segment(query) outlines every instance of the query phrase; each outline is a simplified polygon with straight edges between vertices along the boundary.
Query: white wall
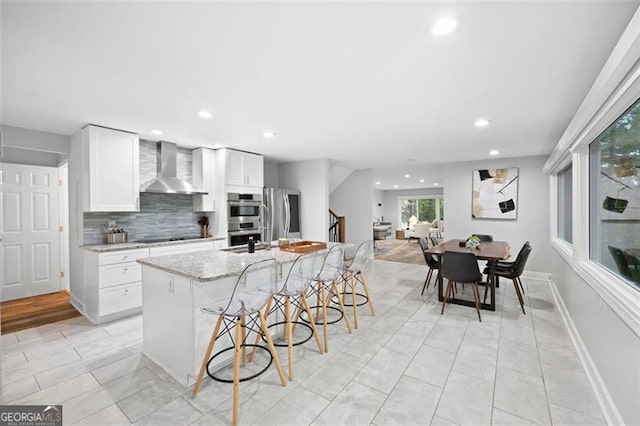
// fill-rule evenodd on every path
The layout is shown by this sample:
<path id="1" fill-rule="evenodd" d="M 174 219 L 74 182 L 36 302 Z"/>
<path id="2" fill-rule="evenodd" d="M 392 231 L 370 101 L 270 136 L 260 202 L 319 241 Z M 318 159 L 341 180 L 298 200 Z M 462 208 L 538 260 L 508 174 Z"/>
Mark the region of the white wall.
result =
<path id="1" fill-rule="evenodd" d="M 324 241 L 328 240 L 329 208 L 329 159 L 316 159 L 306 161 L 283 163 L 278 165 L 278 187 L 297 190 L 301 193 L 301 236 L 306 239 Z"/>
<path id="2" fill-rule="evenodd" d="M 572 267 L 560 255 L 552 256 L 552 269 L 555 285 L 585 346 L 587 351 L 615 404 L 626 424 L 640 424 L 640 340 L 613 309 L 581 278 L 574 271 Z"/>
<path id="3" fill-rule="evenodd" d="M 445 209 L 445 230 L 446 238 L 465 238 L 474 233 L 491 234 L 495 239 L 510 242 L 511 252 L 514 257 L 526 240 L 530 241 L 533 249 L 526 267 L 526 271 L 551 273 L 551 263 L 549 235 L 549 188 L 548 177 L 543 173 L 542 168 L 546 159 L 545 157 L 522 157 L 521 158 L 495 159 L 482 161 L 448 164 L 445 169 L 444 180 L 446 184 L 444 189 Z M 471 214 L 472 186 L 472 171 L 480 169 L 509 168 L 510 167 L 519 167 L 519 193 L 517 203 L 517 220 L 500 220 L 472 219 Z"/>
<path id="4" fill-rule="evenodd" d="M 385 221 L 391 221 L 395 230 L 401 228 L 400 219 L 398 216 L 398 199 L 401 197 L 438 196 L 436 195 L 443 196 L 443 187 L 437 188 L 424 188 L 416 189 L 394 190 L 388 190 L 384 191 L 384 199 L 382 209 Z M 445 201 L 445 218 L 447 214 L 447 206 Z"/>
<path id="5" fill-rule="evenodd" d="M 70 150 L 70 137 L 65 135 L 11 126 L 1 125 L 0 129 L 3 135 L 3 142 L 5 147 L 9 147 L 25 149 L 35 151 L 40 151 L 53 153 L 68 154 Z"/>
<path id="6" fill-rule="evenodd" d="M 67 161 L 70 148 L 70 136 L 10 126 L 2 125 L 0 128 L 3 138 L 3 157 L 2 161 L 10 163 L 56 167 Z"/>
<path id="7" fill-rule="evenodd" d="M 373 219 L 371 207 L 373 202 L 373 191 L 372 187 L 373 171 L 369 169 L 354 170 L 330 195 L 330 208 L 337 214 L 345 217 L 345 242 L 349 243 L 358 244 L 364 241 L 372 239 L 372 223 Z"/>
<path id="8" fill-rule="evenodd" d="M 384 191 L 380 190 L 373 190 L 373 198 L 372 202 L 373 202 L 372 206 L 373 218 L 378 221 L 382 220 L 382 216 L 384 216 Z M 387 219 L 385 216 L 385 222 Z"/>

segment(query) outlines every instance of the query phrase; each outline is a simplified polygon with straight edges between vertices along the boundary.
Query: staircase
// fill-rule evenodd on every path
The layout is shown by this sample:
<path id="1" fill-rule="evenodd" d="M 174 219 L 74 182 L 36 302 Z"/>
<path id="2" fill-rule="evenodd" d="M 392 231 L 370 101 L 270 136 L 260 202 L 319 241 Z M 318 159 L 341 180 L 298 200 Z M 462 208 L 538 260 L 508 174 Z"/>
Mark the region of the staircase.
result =
<path id="1" fill-rule="evenodd" d="M 338 215 L 329 208 L 330 217 L 329 236 L 329 241 L 334 242 L 345 243 L 345 217 Z"/>

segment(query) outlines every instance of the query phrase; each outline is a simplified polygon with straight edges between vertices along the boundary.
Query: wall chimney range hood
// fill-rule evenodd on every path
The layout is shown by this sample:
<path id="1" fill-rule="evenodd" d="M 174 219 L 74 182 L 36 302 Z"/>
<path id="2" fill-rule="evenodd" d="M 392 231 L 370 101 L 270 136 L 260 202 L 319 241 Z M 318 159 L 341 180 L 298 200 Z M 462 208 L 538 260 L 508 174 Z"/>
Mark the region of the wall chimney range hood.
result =
<path id="1" fill-rule="evenodd" d="M 158 143 L 158 149 L 157 153 L 158 159 L 158 176 L 140 186 L 140 192 L 172 194 L 190 194 L 195 195 L 202 194 L 206 196 L 207 192 L 196 188 L 188 182 L 177 177 L 177 159 L 176 157 L 177 145 L 169 142 L 162 141 Z"/>

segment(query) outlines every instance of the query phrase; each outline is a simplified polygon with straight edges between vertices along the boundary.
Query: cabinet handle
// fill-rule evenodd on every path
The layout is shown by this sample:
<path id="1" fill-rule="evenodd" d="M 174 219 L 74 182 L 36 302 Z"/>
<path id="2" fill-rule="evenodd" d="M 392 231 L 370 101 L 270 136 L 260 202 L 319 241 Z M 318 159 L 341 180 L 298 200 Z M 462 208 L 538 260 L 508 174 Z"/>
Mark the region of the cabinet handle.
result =
<path id="1" fill-rule="evenodd" d="M 124 293 L 128 293 L 129 291 L 129 289 L 124 289 Z"/>
<path id="2" fill-rule="evenodd" d="M 124 268 L 123 271 L 123 273 L 127 273 L 128 269 L 129 268 Z"/>
<path id="3" fill-rule="evenodd" d="M 128 259 L 128 255 L 123 255 L 123 260 L 124 260 Z"/>

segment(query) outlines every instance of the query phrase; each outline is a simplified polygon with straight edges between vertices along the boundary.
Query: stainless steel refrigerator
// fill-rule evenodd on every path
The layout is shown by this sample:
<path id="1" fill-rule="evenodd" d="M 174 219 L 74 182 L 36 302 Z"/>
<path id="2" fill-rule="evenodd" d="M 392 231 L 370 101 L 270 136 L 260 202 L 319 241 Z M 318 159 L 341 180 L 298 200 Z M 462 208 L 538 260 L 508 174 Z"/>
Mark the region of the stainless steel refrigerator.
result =
<path id="1" fill-rule="evenodd" d="M 274 241 L 283 238 L 301 238 L 300 225 L 300 194 L 297 190 L 293 190 L 277 188 L 264 188 L 263 195 L 263 199 L 266 209 L 261 209 L 260 218 L 263 230 L 262 235 L 263 241 Z"/>

